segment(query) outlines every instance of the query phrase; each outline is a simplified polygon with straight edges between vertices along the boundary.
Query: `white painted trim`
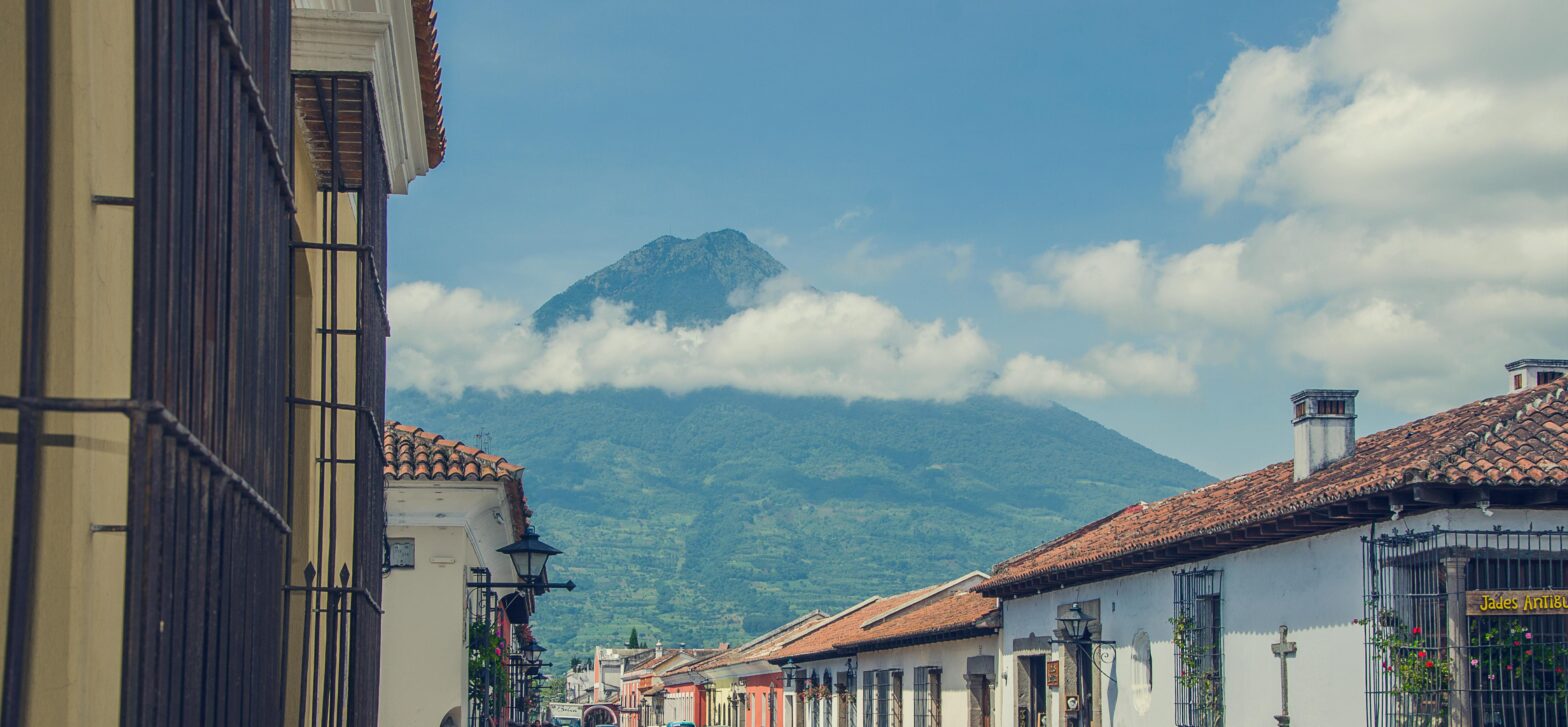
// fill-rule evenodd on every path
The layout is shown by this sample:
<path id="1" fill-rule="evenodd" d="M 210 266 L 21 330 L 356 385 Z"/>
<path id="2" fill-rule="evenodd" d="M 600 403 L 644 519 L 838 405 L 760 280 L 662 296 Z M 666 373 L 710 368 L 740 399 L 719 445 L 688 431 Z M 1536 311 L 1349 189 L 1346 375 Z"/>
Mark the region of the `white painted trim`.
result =
<path id="1" fill-rule="evenodd" d="M 375 11 L 294 8 L 292 22 L 291 69 L 301 71 L 369 73 L 377 105 L 392 194 L 406 194 L 409 182 L 429 171 L 418 63 L 412 24 L 412 8 L 408 0 L 391 0 L 389 9 Z"/>

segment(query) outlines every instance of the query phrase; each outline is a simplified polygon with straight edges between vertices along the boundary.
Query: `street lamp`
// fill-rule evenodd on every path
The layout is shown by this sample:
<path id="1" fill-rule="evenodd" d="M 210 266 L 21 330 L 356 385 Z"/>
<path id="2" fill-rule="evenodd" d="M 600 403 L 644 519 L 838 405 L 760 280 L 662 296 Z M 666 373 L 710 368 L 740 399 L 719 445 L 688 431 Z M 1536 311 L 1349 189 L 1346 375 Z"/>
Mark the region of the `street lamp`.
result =
<path id="1" fill-rule="evenodd" d="M 542 655 L 547 649 L 540 644 L 536 639 L 530 638 L 529 641 L 521 646 L 520 651 L 529 662 L 538 662 L 542 661 Z"/>
<path id="2" fill-rule="evenodd" d="M 550 557 L 564 552 L 541 541 L 533 527 L 529 525 L 521 540 L 496 550 L 511 559 L 520 582 L 512 583 L 490 582 L 487 571 L 484 581 L 468 583 L 469 587 L 511 587 L 521 589 L 529 589 L 538 594 L 554 589 L 575 590 L 575 583 L 569 580 L 564 583 L 548 583 L 545 577 L 546 564 Z"/>
<path id="3" fill-rule="evenodd" d="M 562 551 L 543 542 L 534 529 L 531 525 L 526 528 L 523 539 L 499 549 L 500 553 L 509 555 L 520 580 L 527 582 L 536 582 L 543 576 L 546 563 L 551 556 L 562 553 Z"/>
<path id="4" fill-rule="evenodd" d="M 798 684 L 797 679 L 802 667 L 794 662 L 792 658 L 786 661 L 780 668 L 789 686 L 798 688 Z"/>
<path id="5" fill-rule="evenodd" d="M 1085 640 L 1087 633 L 1087 629 L 1090 619 L 1086 616 L 1079 603 L 1073 603 L 1065 615 L 1056 618 L 1066 641 L 1075 642 L 1080 642 Z"/>

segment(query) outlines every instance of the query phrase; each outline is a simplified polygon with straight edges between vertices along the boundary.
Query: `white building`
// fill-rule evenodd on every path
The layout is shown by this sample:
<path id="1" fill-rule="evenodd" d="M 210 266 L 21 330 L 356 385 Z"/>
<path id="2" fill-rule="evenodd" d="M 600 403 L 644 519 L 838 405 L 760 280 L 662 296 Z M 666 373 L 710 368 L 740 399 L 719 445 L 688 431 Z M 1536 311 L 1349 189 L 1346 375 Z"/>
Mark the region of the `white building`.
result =
<path id="1" fill-rule="evenodd" d="M 509 558 L 496 550 L 521 538 L 528 516 L 520 479 L 521 467 L 463 444 L 411 426 L 388 422 L 384 429 L 384 454 L 387 464 L 386 492 L 389 565 L 384 581 L 380 720 L 387 727 L 430 727 L 468 724 L 469 694 L 469 622 L 475 591 L 466 585 L 475 575 L 473 568 L 487 568 L 495 581 L 516 581 L 516 572 Z M 507 598 L 510 608 L 507 655 L 510 659 L 532 608 L 530 596 L 522 604 Z"/>
<path id="2" fill-rule="evenodd" d="M 937 585 L 889 597 L 873 597 L 834 615 L 777 652 L 770 660 L 785 669 L 783 727 L 949 727 L 969 724 L 969 676 L 974 676 L 984 686 L 989 663 L 994 665 L 996 621 L 995 600 L 969 591 L 986 577 L 977 572 Z M 988 727 L 990 689 L 983 687 L 976 695 L 977 727 Z"/>
<path id="3" fill-rule="evenodd" d="M 1002 725 L 1038 727 L 1137 725 L 1568 725 L 1568 532 L 1568 409 L 1561 372 L 1537 360 L 1510 364 L 1511 392 L 1356 439 L 1354 391 L 1312 390 L 1293 398 L 1295 458 L 1155 503 L 1140 503 L 1000 564 L 979 592 L 1002 598 L 998 703 Z M 1530 366 L 1528 382 L 1511 375 Z"/>

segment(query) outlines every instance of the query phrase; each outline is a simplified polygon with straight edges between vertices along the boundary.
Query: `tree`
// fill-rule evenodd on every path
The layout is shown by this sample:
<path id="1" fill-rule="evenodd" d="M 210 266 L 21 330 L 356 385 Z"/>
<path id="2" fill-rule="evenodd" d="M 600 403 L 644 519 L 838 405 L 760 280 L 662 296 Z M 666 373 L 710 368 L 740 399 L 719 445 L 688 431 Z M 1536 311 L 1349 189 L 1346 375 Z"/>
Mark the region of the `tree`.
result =
<path id="1" fill-rule="evenodd" d="M 639 640 L 638 630 L 634 626 L 631 630 L 626 646 L 629 649 L 639 649 L 643 647 Z"/>

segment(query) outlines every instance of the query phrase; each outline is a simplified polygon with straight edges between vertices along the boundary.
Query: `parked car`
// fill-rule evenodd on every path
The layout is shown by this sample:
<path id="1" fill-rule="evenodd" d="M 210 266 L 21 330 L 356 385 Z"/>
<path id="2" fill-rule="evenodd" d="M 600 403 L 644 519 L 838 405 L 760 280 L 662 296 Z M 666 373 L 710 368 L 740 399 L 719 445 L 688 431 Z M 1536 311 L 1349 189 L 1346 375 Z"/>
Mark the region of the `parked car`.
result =
<path id="1" fill-rule="evenodd" d="M 695 727 L 694 723 L 690 721 L 675 721 L 666 723 L 664 727 Z"/>

